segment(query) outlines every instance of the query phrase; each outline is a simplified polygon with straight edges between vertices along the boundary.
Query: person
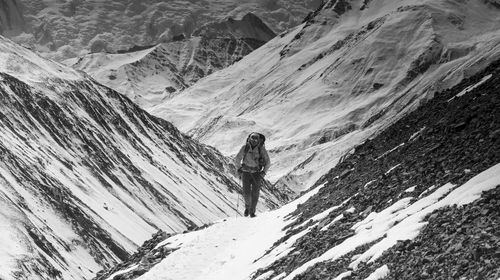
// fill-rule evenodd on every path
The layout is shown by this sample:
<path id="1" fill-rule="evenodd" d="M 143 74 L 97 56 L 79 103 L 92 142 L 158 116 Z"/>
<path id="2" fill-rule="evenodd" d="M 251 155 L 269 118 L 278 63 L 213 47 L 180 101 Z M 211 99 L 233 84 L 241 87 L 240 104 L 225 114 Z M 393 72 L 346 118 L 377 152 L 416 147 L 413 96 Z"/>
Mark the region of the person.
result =
<path id="1" fill-rule="evenodd" d="M 260 189 L 263 183 L 263 179 L 270 167 L 270 159 L 264 145 L 265 140 L 265 136 L 259 133 L 253 132 L 248 137 L 245 145 L 242 146 L 235 158 L 235 165 L 242 181 L 245 206 L 244 216 L 255 217 L 256 206 L 258 201 Z"/>

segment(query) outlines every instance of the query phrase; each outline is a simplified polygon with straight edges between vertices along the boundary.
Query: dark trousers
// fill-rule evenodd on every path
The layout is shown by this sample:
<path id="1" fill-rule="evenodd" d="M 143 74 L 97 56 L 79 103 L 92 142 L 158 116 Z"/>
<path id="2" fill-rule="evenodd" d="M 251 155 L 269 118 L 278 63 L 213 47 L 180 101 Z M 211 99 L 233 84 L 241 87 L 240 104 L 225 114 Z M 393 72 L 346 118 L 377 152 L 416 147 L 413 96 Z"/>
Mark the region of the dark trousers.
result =
<path id="1" fill-rule="evenodd" d="M 261 187 L 262 182 L 262 178 L 259 172 L 255 173 L 244 172 L 242 173 L 243 195 L 245 203 L 245 208 L 250 214 L 254 214 L 258 200 L 259 196 L 259 192 Z"/>

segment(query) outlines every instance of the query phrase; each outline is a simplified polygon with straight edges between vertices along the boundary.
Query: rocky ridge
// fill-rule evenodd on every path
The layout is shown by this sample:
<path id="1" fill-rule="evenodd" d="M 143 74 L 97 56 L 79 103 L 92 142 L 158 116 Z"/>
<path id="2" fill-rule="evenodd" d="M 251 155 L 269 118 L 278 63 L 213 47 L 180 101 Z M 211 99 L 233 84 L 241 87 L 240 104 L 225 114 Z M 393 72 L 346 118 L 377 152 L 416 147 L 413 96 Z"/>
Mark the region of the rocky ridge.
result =
<path id="1" fill-rule="evenodd" d="M 127 260 L 109 269 L 98 272 L 93 279 L 98 280 L 110 279 L 116 280 L 135 279 L 149 270 L 172 252 L 173 251 L 165 247 L 161 247 L 157 250 L 155 247 L 171 235 L 161 231 L 160 231 L 153 235 L 151 239 L 145 241 L 137 250 L 134 254 L 127 258 Z M 131 267 L 131 264 L 139 264 L 136 268 L 124 273 L 111 277 L 114 273 L 125 268 Z"/>
<path id="2" fill-rule="evenodd" d="M 117 54 L 103 53 L 90 54 L 66 61 L 66 64 L 85 72 L 100 82 L 126 95 L 139 105 L 146 109 L 154 104 L 158 104 L 182 91 L 202 78 L 231 65 L 272 39 L 275 35 L 259 18 L 252 14 L 247 14 L 240 20 L 229 19 L 208 24 L 196 30 L 193 37 L 185 38 L 181 36 L 173 42 L 163 43 L 145 50 Z"/>
<path id="3" fill-rule="evenodd" d="M 500 190 L 500 186 L 495 189 L 483 193 L 482 197 L 469 205 L 461 207 L 449 207 L 435 212 L 427 219 L 428 225 L 416 239 L 411 241 L 401 241 L 377 261 L 375 265 L 383 263 L 390 264 L 390 272 L 386 279 L 417 279 L 421 278 L 444 279 L 498 279 L 500 275 L 499 267 L 500 263 L 500 252 L 496 244 L 499 244 Z M 359 273 L 359 280 L 364 275 Z M 419 268 L 416 272 L 414 268 Z"/>
<path id="4" fill-rule="evenodd" d="M 370 212 L 380 212 L 394 202 L 409 196 L 413 202 L 429 195 L 434 187 L 450 183 L 460 185 L 484 170 L 500 162 L 500 115 L 497 109 L 500 104 L 500 98 L 498 94 L 500 78 L 500 60 L 480 73 L 452 88 L 435 94 L 434 98 L 423 104 L 416 110 L 395 123 L 375 137 L 358 146 L 315 185 L 325 184 L 314 197 L 299 206 L 292 216 L 298 219 L 289 227 L 287 236 L 274 245 L 277 246 L 295 234 L 313 225 L 312 230 L 294 243 L 294 250 L 267 268 L 256 273 L 252 279 L 270 279 L 283 273 L 287 274 L 354 235 L 353 226 L 366 218 Z M 497 247 L 499 232 L 498 223 L 499 185 L 473 203 L 462 207 L 453 206 L 438 210 L 427 217 L 425 227 L 415 239 L 400 241 L 373 262 L 360 262 L 354 270 L 351 263 L 378 241 L 364 245 L 334 261 L 325 261 L 314 265 L 292 279 L 321 279 L 335 277 L 347 272 L 343 279 L 364 279 L 385 264 L 390 272 L 384 279 L 497 279 L 499 274 L 500 252 Z M 315 224 L 309 219 L 335 205 L 341 205 Z M 265 273 L 267 278 L 258 278 Z"/>
<path id="5" fill-rule="evenodd" d="M 193 32 L 192 36 L 197 37 L 216 38 L 223 37 L 246 38 L 251 38 L 258 41 L 267 42 L 277 35 L 257 16 L 251 13 L 248 13 L 239 20 L 237 20 L 230 18 L 224 21 L 214 22 L 208 23 L 198 28 Z"/>

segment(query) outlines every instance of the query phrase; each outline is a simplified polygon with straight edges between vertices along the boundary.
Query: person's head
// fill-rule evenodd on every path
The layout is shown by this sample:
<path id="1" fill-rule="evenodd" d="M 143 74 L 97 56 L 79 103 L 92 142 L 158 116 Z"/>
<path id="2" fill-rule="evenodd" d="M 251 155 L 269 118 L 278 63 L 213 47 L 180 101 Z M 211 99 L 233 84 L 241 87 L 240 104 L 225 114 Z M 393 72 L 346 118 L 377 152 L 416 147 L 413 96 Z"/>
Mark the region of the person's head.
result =
<path id="1" fill-rule="evenodd" d="M 249 138 L 249 142 L 252 147 L 254 147 L 258 145 L 260 140 L 260 135 L 256 133 L 251 133 L 253 134 L 250 134 Z"/>

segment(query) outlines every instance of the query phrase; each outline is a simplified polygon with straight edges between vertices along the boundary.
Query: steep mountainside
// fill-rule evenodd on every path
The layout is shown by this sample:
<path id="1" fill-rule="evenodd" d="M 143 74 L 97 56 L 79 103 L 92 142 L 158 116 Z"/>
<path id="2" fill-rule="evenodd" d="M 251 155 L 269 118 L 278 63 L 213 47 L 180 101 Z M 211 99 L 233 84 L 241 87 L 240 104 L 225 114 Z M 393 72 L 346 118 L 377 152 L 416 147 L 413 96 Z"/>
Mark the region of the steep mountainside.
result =
<path id="1" fill-rule="evenodd" d="M 340 163 L 326 174 L 299 199 L 275 211 L 260 214 L 256 219 L 236 218 L 187 234 L 171 236 L 159 236 L 147 242 L 135 256 L 135 261 L 114 272 L 112 279 L 131 279 L 148 280 L 165 279 L 188 280 L 244 279 L 259 280 L 308 280 L 331 279 L 339 280 L 418 279 L 468 279 L 497 280 L 500 275 L 500 198 L 500 59 L 476 75 L 466 79 L 455 87 L 435 94 L 435 97 L 359 146 Z M 150 260 L 154 260 L 155 267 L 149 268 Z"/>
<path id="2" fill-rule="evenodd" d="M 170 123 L 150 115 L 122 95 L 67 67 L 44 59 L 0 36 L 0 248 L 0 279 L 87 279 L 99 270 L 123 260 L 145 240 L 160 229 L 171 233 L 193 228 L 236 213 L 241 190 L 234 174 L 234 166 L 216 150 L 184 136 Z M 261 210 L 275 207 L 281 202 L 276 191 L 264 188 Z"/>
<path id="3" fill-rule="evenodd" d="M 213 72 L 227 67 L 259 47 L 276 35 L 255 15 L 247 14 L 240 20 L 231 19 L 206 25 L 195 32 L 196 36 L 188 39 L 182 38 L 178 41 L 160 44 L 149 49 L 119 54 L 100 53 L 90 54 L 64 62 L 76 69 L 84 71 L 100 82 L 126 95 L 143 108 L 149 108 L 153 104 L 158 104 L 193 84 L 200 79 Z"/>
<path id="4" fill-rule="evenodd" d="M 268 137 L 268 146 L 272 152 L 271 156 L 276 163 L 270 171 L 272 180 L 299 189 L 312 184 L 354 146 L 414 109 L 423 101 L 431 97 L 435 91 L 452 86 L 484 68 L 487 64 L 500 56 L 500 10 L 497 4 L 483 1 L 402 1 L 330 0 L 308 16 L 302 25 L 287 33 L 283 33 L 237 63 L 202 80 L 173 98 L 153 107 L 149 112 L 173 122 L 177 127 L 203 142 L 215 146 L 225 154 L 235 154 L 238 145 L 249 131 L 263 131 Z"/>
<path id="5" fill-rule="evenodd" d="M 318 193 L 306 202 L 300 205 L 292 215 L 296 220 L 288 227 L 287 236 L 275 244 L 275 247 L 298 232 L 307 231 L 294 245 L 294 250 L 284 257 L 258 272 L 272 271 L 272 275 L 287 274 L 282 279 L 323 279 L 325 275 L 334 276 L 350 271 L 350 280 L 365 279 L 377 269 L 386 266 L 389 272 L 386 279 L 499 279 L 500 248 L 496 246 L 500 232 L 499 226 L 500 156 L 500 85 L 500 60 L 483 71 L 451 89 L 437 94 L 434 98 L 375 137 L 356 147 L 354 152 L 316 183 L 319 188 Z M 483 199 L 476 201 L 481 195 L 481 191 L 495 189 L 483 195 Z M 321 218 L 312 218 L 321 213 Z M 347 244 L 351 250 L 345 251 Z"/>
<path id="6" fill-rule="evenodd" d="M 181 34 L 188 38 L 195 29 L 209 22 L 220 20 L 230 17 L 239 18 L 251 11 L 262 19 L 277 32 L 281 32 L 299 23 L 309 11 L 315 9 L 321 4 L 321 0 L 251 0 L 247 1 L 227 0 L 202 0 L 198 1 L 188 0 L 153 0 L 147 1 L 129 0 L 3 0 L 0 3 L 0 15 L 4 15 L 11 20 L 1 22 L 4 35 L 8 35 L 17 42 L 25 44 L 40 51 L 58 51 L 58 57 L 64 57 L 73 56 L 83 50 L 90 50 L 95 41 L 103 41 L 109 50 L 127 49 L 135 45 L 145 46 L 167 41 Z M 14 13 L 13 6 L 19 7 Z M 24 20 L 12 20 L 16 18 Z"/>

